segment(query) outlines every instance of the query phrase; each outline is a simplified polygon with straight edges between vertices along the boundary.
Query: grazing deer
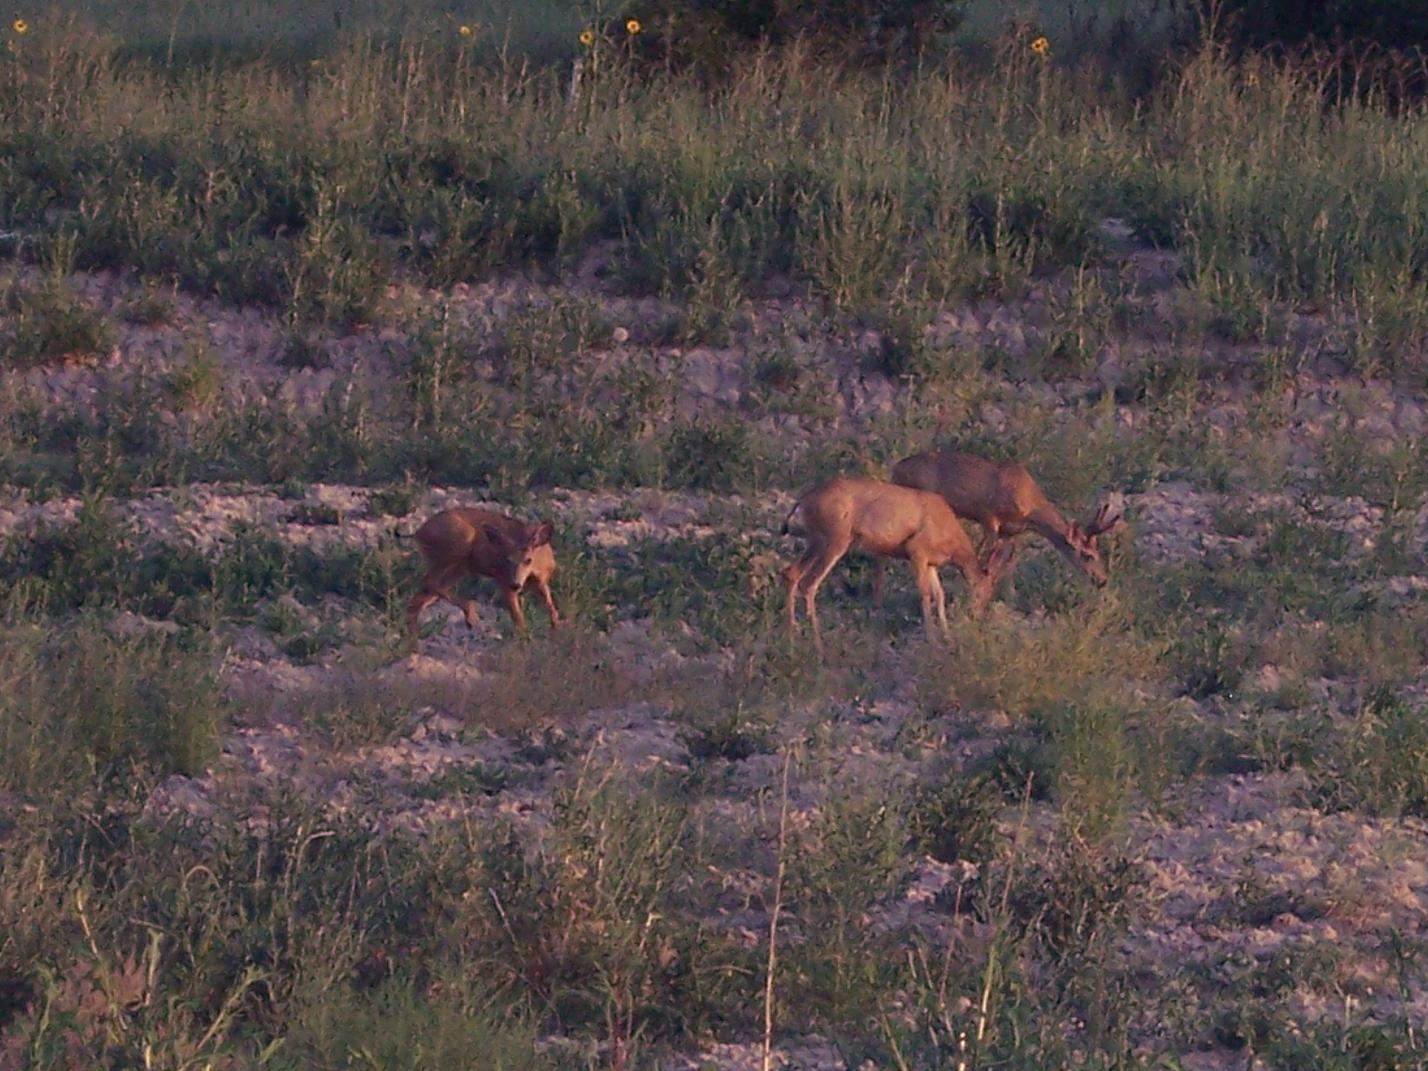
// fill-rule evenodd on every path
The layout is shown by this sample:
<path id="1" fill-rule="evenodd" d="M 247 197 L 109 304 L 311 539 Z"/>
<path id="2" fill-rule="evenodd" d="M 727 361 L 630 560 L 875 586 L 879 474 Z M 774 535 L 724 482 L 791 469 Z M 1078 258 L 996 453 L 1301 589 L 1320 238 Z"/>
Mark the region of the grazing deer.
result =
<path id="1" fill-rule="evenodd" d="M 538 591 L 549 614 L 552 627 L 558 627 L 562 621 L 548 585 L 557 565 L 550 544 L 553 526 L 549 520 L 535 525 L 485 509 L 464 508 L 441 511 L 428 519 L 413 535 L 428 568 L 419 590 L 407 604 L 409 634 L 417 636 L 420 612 L 440 598 L 462 610 L 468 627 L 476 626 L 476 605 L 472 599 L 458 600 L 452 593 L 451 586 L 465 577 L 485 576 L 494 579 L 518 631 L 526 632 L 526 622 L 520 595 L 531 586 Z"/>
<path id="2" fill-rule="evenodd" d="M 1098 588 L 1105 586 L 1109 579 L 1100 548 L 1100 537 L 1125 522 L 1122 514 L 1104 503 L 1085 527 L 1068 520 L 1051 504 L 1026 468 L 1018 463 L 998 463 L 967 454 L 927 452 L 905 458 L 892 469 L 893 483 L 939 493 L 958 515 L 978 523 L 985 531 L 978 557 L 984 566 L 998 547 L 1006 546 L 998 572 L 1008 569 L 1016 554 L 1012 538 L 1029 530 L 1040 533 Z M 881 595 L 881 574 L 875 571 L 874 582 L 878 600 Z"/>
<path id="3" fill-rule="evenodd" d="M 822 646 L 815 599 L 819 588 L 839 560 L 854 546 L 876 557 L 906 558 L 910 563 L 921 596 L 924 624 L 931 633 L 934 605 L 939 625 L 947 632 L 946 599 L 937 569 L 949 560 L 959 569 L 971 590 L 974 611 L 980 612 L 990 597 L 996 573 L 984 570 L 963 527 L 946 501 L 938 495 L 878 480 L 858 478 L 836 478 L 809 491 L 791 508 L 782 528 L 786 534 L 793 514 L 801 510 L 809 547 L 801 559 L 785 568 L 789 630 L 797 628 L 796 599 L 801 588 L 816 645 Z"/>

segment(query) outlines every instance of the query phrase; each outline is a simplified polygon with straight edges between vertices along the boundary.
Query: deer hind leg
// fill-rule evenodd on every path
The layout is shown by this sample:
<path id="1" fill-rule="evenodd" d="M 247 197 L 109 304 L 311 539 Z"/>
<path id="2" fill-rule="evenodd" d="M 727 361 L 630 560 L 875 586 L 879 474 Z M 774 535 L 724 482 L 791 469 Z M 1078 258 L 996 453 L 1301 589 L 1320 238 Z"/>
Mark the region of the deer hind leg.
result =
<path id="1" fill-rule="evenodd" d="M 837 563 L 847 551 L 850 544 L 845 542 L 840 545 L 827 545 L 819 547 L 815 555 L 813 547 L 800 565 L 806 565 L 802 582 L 805 610 L 810 621 L 816 645 L 821 649 L 821 629 L 816 607 L 816 598 L 819 589 Z"/>
<path id="2" fill-rule="evenodd" d="M 786 615 L 790 634 L 797 629 L 797 595 L 801 580 L 816 557 L 814 548 L 810 547 L 801 559 L 788 565 L 783 572 L 786 589 Z"/>
<path id="3" fill-rule="evenodd" d="M 468 599 L 463 603 L 451 594 L 450 585 L 461 577 L 463 571 L 460 566 L 430 569 L 421 582 L 419 591 L 409 601 L 407 609 L 408 631 L 414 635 L 418 632 L 420 614 L 435 601 L 444 600 L 462 610 L 469 625 L 474 625 L 474 605 Z"/>

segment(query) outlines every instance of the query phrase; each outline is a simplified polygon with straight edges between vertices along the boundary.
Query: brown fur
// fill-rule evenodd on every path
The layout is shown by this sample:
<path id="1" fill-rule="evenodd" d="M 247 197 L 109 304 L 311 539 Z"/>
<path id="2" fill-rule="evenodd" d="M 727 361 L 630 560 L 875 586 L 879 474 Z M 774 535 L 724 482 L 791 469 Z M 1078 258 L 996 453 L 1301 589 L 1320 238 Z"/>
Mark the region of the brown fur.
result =
<path id="1" fill-rule="evenodd" d="M 978 557 L 985 565 L 996 548 L 1005 543 L 1003 568 L 1010 564 L 1015 552 L 1009 541 L 1028 530 L 1040 533 L 1071 563 L 1098 587 L 1106 586 L 1108 578 L 1098 538 L 1124 521 L 1104 505 L 1084 528 L 1066 519 L 1046 497 L 1027 469 L 1016 462 L 998 463 L 968 454 L 928 452 L 904 458 L 892 470 L 893 483 L 939 493 L 958 515 L 978 523 L 985 531 Z"/>
<path id="2" fill-rule="evenodd" d="M 994 576 L 985 572 L 955 513 L 940 496 L 878 480 L 855 478 L 837 478 L 808 491 L 790 513 L 801 510 L 809 547 L 802 558 L 785 569 L 789 629 L 797 628 L 796 598 L 801 589 L 816 642 L 821 642 L 816 607 L 816 592 L 839 560 L 854 546 L 875 557 L 906 558 L 910 563 L 921 595 L 924 623 L 931 632 L 934 607 L 940 627 L 947 630 L 946 601 L 937 568 L 950 561 L 957 567 L 970 587 L 974 606 L 979 612 L 989 597 Z"/>
<path id="3" fill-rule="evenodd" d="M 531 524 L 493 511 L 474 507 L 441 511 L 430 518 L 413 534 L 417 545 L 429 568 L 416 595 L 409 602 L 407 610 L 409 634 L 417 636 L 420 612 L 440 598 L 461 609 L 468 626 L 475 627 L 475 601 L 458 599 L 451 592 L 452 585 L 466 577 L 486 576 L 497 581 L 504 604 L 519 631 L 526 631 L 526 622 L 520 599 L 523 592 L 533 587 L 543 599 L 553 628 L 561 625 L 561 618 L 548 585 L 557 565 L 550 543 L 552 528 L 550 522 Z"/>

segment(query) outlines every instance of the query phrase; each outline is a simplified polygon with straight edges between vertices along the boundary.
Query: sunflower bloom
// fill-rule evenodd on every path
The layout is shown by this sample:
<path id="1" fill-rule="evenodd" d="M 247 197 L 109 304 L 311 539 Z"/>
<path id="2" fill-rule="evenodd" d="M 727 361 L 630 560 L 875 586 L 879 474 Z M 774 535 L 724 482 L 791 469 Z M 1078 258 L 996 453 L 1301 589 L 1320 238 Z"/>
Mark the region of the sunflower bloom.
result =
<path id="1" fill-rule="evenodd" d="M 27 33 L 29 29 L 28 23 L 22 18 L 16 18 L 12 23 L 12 29 L 15 34 L 19 35 L 23 35 Z"/>
<path id="2" fill-rule="evenodd" d="M 587 29 L 581 32 L 579 36 L 579 41 L 582 46 L 589 47 L 594 44 L 595 36 L 593 30 Z"/>
<path id="3" fill-rule="evenodd" d="M 638 19 L 632 18 L 626 22 L 625 26 L 627 33 L 633 36 L 639 34 L 642 28 Z"/>
<path id="4" fill-rule="evenodd" d="M 473 27 L 468 24 L 459 25 L 458 34 L 464 38 L 472 38 L 475 32 Z"/>
<path id="5" fill-rule="evenodd" d="M 1050 53 L 1050 41 L 1045 35 L 1036 37 L 1031 43 L 1030 47 L 1032 51 L 1038 55 L 1044 56 Z"/>

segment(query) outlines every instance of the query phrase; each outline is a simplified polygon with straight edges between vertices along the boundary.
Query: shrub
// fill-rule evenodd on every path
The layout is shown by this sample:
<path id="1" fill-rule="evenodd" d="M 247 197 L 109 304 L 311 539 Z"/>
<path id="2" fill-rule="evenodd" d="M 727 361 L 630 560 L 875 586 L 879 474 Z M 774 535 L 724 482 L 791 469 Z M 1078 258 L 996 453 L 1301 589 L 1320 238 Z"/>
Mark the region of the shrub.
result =
<path id="1" fill-rule="evenodd" d="M 196 773 L 215 755 L 222 710 L 213 660 L 208 654 L 184 651 L 176 641 L 163 634 L 120 636 L 89 619 L 54 637 L 27 628 L 9 629 L 0 638 L 0 789 L 28 796 L 83 792 L 94 783 L 122 777 L 159 778 L 171 772 Z"/>
<path id="2" fill-rule="evenodd" d="M 6 362 L 13 367 L 27 369 L 63 361 L 86 360 L 96 358 L 110 345 L 112 332 L 103 317 L 86 307 L 58 284 L 52 282 L 36 289 L 12 284 L 0 297 L 0 310 L 9 320 L 8 325 L 0 330 L 0 352 L 4 353 Z"/>
<path id="3" fill-rule="evenodd" d="M 1387 688 L 1376 688 L 1366 697 L 1348 729 L 1330 740 L 1323 741 L 1323 751 L 1311 764 L 1316 801 L 1331 808 L 1358 808 L 1375 815 L 1409 815 L 1421 818 L 1428 817 L 1428 722 L 1424 708 L 1404 701 Z"/>
<path id="4" fill-rule="evenodd" d="M 1199 0 L 1208 18 L 1212 10 L 1229 42 L 1239 49 L 1257 49 L 1278 45 L 1298 46 L 1310 42 L 1353 42 L 1406 51 L 1428 47 L 1428 7 L 1399 0 Z"/>
<path id="5" fill-rule="evenodd" d="M 705 75 L 732 73 L 739 57 L 761 46 L 783 47 L 803 39 L 845 63 L 878 64 L 917 58 L 960 24 L 966 0 L 824 0 L 816 5 L 792 0 L 694 0 L 682 3 L 669 0 L 639 6 L 643 31 L 634 43 L 636 56 L 648 62 L 657 60 L 677 68 L 689 68 Z M 606 36 L 616 39 L 624 37 L 623 27 L 616 24 Z"/>

